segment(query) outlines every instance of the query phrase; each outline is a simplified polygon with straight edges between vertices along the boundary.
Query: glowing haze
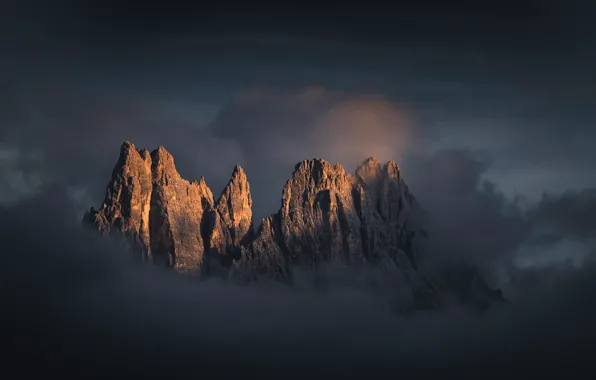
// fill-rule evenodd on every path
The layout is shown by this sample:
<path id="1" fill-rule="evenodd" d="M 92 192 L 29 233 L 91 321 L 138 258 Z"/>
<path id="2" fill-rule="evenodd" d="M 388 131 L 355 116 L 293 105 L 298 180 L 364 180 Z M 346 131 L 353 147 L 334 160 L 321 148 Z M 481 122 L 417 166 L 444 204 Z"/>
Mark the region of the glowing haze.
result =
<path id="1" fill-rule="evenodd" d="M 274 151 L 273 156 L 278 161 L 292 165 L 306 158 L 323 158 L 329 161 L 342 163 L 346 169 L 353 171 L 358 163 L 372 155 L 382 160 L 399 159 L 401 151 L 408 144 L 410 124 L 406 110 L 379 95 L 349 94 L 329 91 L 322 87 L 307 87 L 294 93 L 271 88 L 253 88 L 242 93 L 236 102 L 229 106 L 233 109 L 224 110 L 223 115 L 234 115 L 233 123 L 225 117 L 215 121 L 212 127 L 213 131 L 229 128 L 247 128 L 246 122 L 257 117 L 261 131 L 250 130 L 250 134 L 256 132 L 259 138 L 266 138 Z"/>

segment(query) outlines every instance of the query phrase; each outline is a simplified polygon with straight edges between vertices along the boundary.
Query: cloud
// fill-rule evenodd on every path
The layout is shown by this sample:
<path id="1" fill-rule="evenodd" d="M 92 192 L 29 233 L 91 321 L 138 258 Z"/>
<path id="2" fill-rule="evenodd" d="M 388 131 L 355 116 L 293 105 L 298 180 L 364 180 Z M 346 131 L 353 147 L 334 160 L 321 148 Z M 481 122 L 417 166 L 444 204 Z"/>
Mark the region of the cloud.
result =
<path id="1" fill-rule="evenodd" d="M 60 188 L 46 190 L 39 196 L 0 210 L 2 250 L 1 284 L 3 305 L 2 321 L 4 357 L 8 366 L 19 366 L 20 373 L 42 371 L 47 375 L 57 371 L 93 373 L 97 375 L 139 373 L 178 375 L 196 373 L 230 376 L 253 373 L 268 377 L 290 372 L 295 375 L 322 374 L 330 375 L 461 374 L 498 375 L 525 368 L 534 374 L 572 372 L 593 368 L 594 310 L 594 267 L 552 269 L 548 278 L 554 282 L 536 287 L 524 298 L 479 317 L 457 310 L 408 318 L 396 318 L 387 308 L 365 293 L 349 288 L 337 288 L 324 293 L 267 286 L 241 287 L 217 281 L 194 282 L 159 268 L 132 263 L 124 250 L 110 240 L 83 231 L 71 216 L 77 214 Z M 33 365 L 23 367 L 20 363 L 25 360 Z"/>
<path id="2" fill-rule="evenodd" d="M 401 154 L 400 149 L 405 147 L 409 141 L 411 122 L 408 108 L 392 102 L 379 95 L 353 94 L 330 91 L 322 87 L 305 87 L 298 91 L 288 91 L 266 87 L 251 88 L 240 93 L 238 97 L 227 105 L 210 126 L 215 135 L 242 140 L 243 147 L 253 159 L 259 151 L 258 140 L 266 140 L 274 149 L 265 153 L 273 155 L 284 163 L 293 165 L 306 157 L 320 157 L 332 161 L 342 162 L 353 170 L 357 164 L 372 155 L 387 160 Z"/>
<path id="3" fill-rule="evenodd" d="M 71 78 L 60 77 L 49 81 L 45 87 L 39 84 L 15 86 L 10 102 L 0 105 L 0 110 L 5 111 L 0 118 L 0 124 L 5 126 L 0 133 L 3 165 L 16 165 L 16 158 L 8 158 L 9 152 L 19 158 L 20 166 L 25 158 L 34 155 L 41 159 L 27 159 L 29 171 L 43 174 L 43 180 L 84 189 L 95 202 L 99 202 L 118 156 L 118 148 L 124 140 L 133 141 L 137 146 L 154 149 L 161 145 L 165 146 L 175 155 L 177 167 L 183 176 L 191 180 L 205 176 L 216 194 L 224 187 L 235 164 L 243 162 L 241 150 L 235 141 L 218 138 L 204 129 L 215 111 L 213 105 L 175 102 L 159 97 L 128 91 L 118 86 L 77 83 Z M 18 174 L 11 174 L 12 182 L 18 181 Z"/>
<path id="4" fill-rule="evenodd" d="M 34 152 L 24 153 L 16 148 L 5 148 L 0 145 L 0 203 L 12 203 L 17 202 L 23 198 L 34 195 L 42 185 L 44 181 L 43 173 L 39 170 L 42 164 L 42 157 Z"/>
<path id="5" fill-rule="evenodd" d="M 552 265 L 553 263 L 568 264 L 577 267 L 582 266 L 586 259 L 591 259 L 596 257 L 596 241 L 593 239 L 587 241 L 579 240 L 569 236 L 564 237 L 553 235 L 540 235 L 530 238 L 519 246 L 515 251 L 513 258 L 513 263 L 518 267 L 542 267 Z"/>
<path id="6" fill-rule="evenodd" d="M 244 164 L 254 192 L 256 215 L 263 217 L 279 208 L 278 201 L 282 186 L 289 177 L 295 164 L 305 159 L 317 157 L 340 163 L 349 171 L 354 171 L 357 165 L 367 157 L 374 156 L 382 160 L 398 159 L 404 155 L 408 143 L 412 140 L 413 116 L 408 108 L 375 94 L 355 94 L 329 90 L 320 86 L 312 86 L 293 91 L 265 86 L 257 86 L 243 90 L 225 106 L 209 127 L 214 136 L 236 142 L 242 150 L 245 160 Z"/>
<path id="7" fill-rule="evenodd" d="M 479 267 L 491 286 L 503 288 L 508 298 L 516 298 L 530 291 L 528 276 L 524 287 L 516 286 L 517 278 L 526 276 L 527 272 L 542 271 L 546 277 L 550 276 L 549 268 L 580 268 L 596 258 L 596 242 L 592 220 L 596 209 L 596 199 L 593 188 L 559 193 L 545 193 L 540 202 L 526 203 L 523 199 L 507 197 L 494 182 L 486 179 L 484 175 L 491 168 L 492 158 L 484 152 L 465 149 L 444 149 L 432 152 L 424 151 L 409 157 L 404 166 L 405 178 L 411 189 L 430 216 L 428 231 L 427 251 L 422 264 L 429 272 L 442 267 L 446 261 L 461 260 Z M 535 286 L 540 286 L 543 280 L 537 276 Z"/>
<path id="8" fill-rule="evenodd" d="M 515 201 L 508 199 L 497 189 L 495 184 L 482 178 L 483 173 L 490 167 L 490 159 L 485 153 L 466 149 L 448 149 L 428 154 L 424 153 L 410 159 L 407 164 L 405 177 L 413 192 L 431 217 L 429 250 L 434 254 L 428 260 L 435 261 L 445 259 L 461 259 L 476 265 L 493 268 L 498 260 L 511 254 L 529 235 L 530 225 Z"/>

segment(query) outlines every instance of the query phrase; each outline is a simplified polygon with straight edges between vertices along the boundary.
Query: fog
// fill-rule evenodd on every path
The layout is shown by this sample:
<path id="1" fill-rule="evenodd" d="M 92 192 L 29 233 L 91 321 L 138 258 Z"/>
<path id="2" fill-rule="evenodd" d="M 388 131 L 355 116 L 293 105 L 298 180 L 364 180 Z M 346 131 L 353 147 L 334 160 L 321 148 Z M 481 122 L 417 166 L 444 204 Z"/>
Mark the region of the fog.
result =
<path id="1" fill-rule="evenodd" d="M 199 282 L 156 267 L 133 263 L 128 253 L 114 241 L 81 229 L 70 202 L 61 189 L 44 189 L 43 194 L 1 211 L 2 265 L 2 322 L 5 366 L 17 369 L 22 374 L 43 369 L 48 374 L 69 372 L 104 376 L 169 374 L 240 376 L 337 375 L 341 376 L 370 375 L 398 376 L 403 374 L 506 375 L 516 368 L 526 367 L 532 374 L 563 373 L 568 375 L 593 367 L 595 266 L 590 262 L 579 268 L 560 266 L 516 272 L 516 284 L 528 290 L 524 295 L 480 315 L 458 308 L 398 317 L 377 298 L 358 288 L 337 286 L 322 293 L 308 288 L 292 289 L 269 283 L 245 287 L 217 280 Z"/>

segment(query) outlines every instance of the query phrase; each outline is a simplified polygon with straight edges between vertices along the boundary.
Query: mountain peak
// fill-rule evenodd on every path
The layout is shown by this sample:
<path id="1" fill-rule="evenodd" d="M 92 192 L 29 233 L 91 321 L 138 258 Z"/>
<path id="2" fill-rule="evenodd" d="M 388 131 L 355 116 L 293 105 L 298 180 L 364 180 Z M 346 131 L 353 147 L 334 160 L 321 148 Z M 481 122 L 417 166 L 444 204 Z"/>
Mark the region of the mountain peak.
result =
<path id="1" fill-rule="evenodd" d="M 149 204 L 152 190 L 151 159 L 147 150 L 138 150 L 130 141 L 125 141 L 121 146 L 119 158 L 112 172 L 112 178 L 106 189 L 104 201 L 99 210 L 91 209 L 85 215 L 84 220 L 103 233 L 109 233 L 116 230 L 133 237 L 133 246 L 140 249 L 147 246 L 150 233 L 149 228 Z"/>
<path id="2" fill-rule="evenodd" d="M 136 158 L 141 156 L 141 151 L 136 148 L 135 145 L 128 141 L 125 141 L 121 146 L 120 151 L 120 155 L 118 163 L 120 167 L 121 166 L 129 164 L 131 160 L 135 160 Z"/>
<path id="3" fill-rule="evenodd" d="M 390 177 L 396 178 L 400 179 L 400 168 L 392 159 L 385 164 L 383 169 L 386 174 Z"/>
<path id="4" fill-rule="evenodd" d="M 357 167 L 356 172 L 356 177 L 364 183 L 368 183 L 379 180 L 381 177 L 381 167 L 379 162 L 375 157 L 370 157 L 365 160 Z"/>
<path id="5" fill-rule="evenodd" d="M 379 165 L 379 163 L 378 159 L 372 156 L 364 160 L 360 165 L 361 166 L 375 166 Z"/>
<path id="6" fill-rule="evenodd" d="M 121 144 L 121 149 L 128 149 L 133 148 L 131 149 L 136 149 L 133 143 L 127 140 Z"/>
<path id="7" fill-rule="evenodd" d="M 171 153 L 166 150 L 163 146 L 161 146 L 151 152 L 152 164 L 152 168 L 153 176 L 155 180 L 164 180 L 165 177 L 170 177 L 178 179 L 181 178 L 175 166 L 175 162 L 174 158 Z"/>
<path id="8" fill-rule="evenodd" d="M 232 261 L 239 258 L 242 246 L 247 244 L 253 238 L 252 207 L 252 199 L 250 191 L 250 186 L 244 171 L 239 165 L 235 165 L 231 178 L 216 202 L 214 208 L 210 214 L 209 227 L 210 231 L 207 239 L 209 251 L 215 255 L 218 259 L 219 263 L 225 267 L 229 266 Z"/>
<path id="9" fill-rule="evenodd" d="M 163 147 L 164 146 L 159 146 L 158 148 L 151 152 L 151 156 L 152 156 L 154 160 L 161 161 L 169 161 L 174 162 L 174 159 L 170 152 Z"/>
<path id="10" fill-rule="evenodd" d="M 245 172 L 241 166 L 237 164 L 236 163 L 233 170 L 231 179 L 234 180 L 241 180 L 246 181 L 247 177 Z"/>

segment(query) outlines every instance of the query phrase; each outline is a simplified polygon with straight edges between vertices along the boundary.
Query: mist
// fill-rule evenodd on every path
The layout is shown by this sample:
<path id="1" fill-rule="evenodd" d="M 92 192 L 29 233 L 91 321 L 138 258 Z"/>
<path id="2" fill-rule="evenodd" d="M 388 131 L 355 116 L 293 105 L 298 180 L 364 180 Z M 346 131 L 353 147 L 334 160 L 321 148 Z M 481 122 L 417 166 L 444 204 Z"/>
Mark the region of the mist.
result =
<path id="1" fill-rule="evenodd" d="M 270 283 L 242 286 L 219 280 L 196 281 L 153 266 L 140 265 L 115 241 L 81 229 L 70 201 L 61 190 L 54 188 L 17 205 L 1 208 L 3 250 L 1 275 L 3 308 L 2 321 L 5 366 L 17 368 L 23 374 L 39 370 L 108 376 L 132 373 L 146 375 L 219 374 L 223 376 L 256 374 L 262 376 L 325 374 L 352 375 L 443 374 L 505 375 L 514 369 L 526 368 L 534 374 L 573 373 L 594 367 L 591 354 L 594 347 L 594 318 L 595 264 L 590 262 L 579 268 L 561 266 L 516 273 L 518 286 L 529 289 L 524 296 L 481 315 L 454 307 L 442 312 L 419 313 L 414 316 L 397 316 L 377 297 L 356 286 L 337 286 L 321 293 L 308 287 L 294 289 Z M 26 360 L 35 366 L 23 367 L 18 360 Z M 549 282 L 532 281 L 532 274 Z"/>

